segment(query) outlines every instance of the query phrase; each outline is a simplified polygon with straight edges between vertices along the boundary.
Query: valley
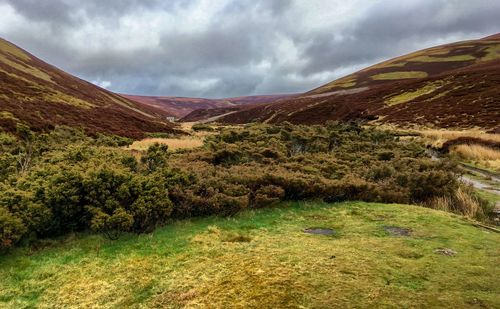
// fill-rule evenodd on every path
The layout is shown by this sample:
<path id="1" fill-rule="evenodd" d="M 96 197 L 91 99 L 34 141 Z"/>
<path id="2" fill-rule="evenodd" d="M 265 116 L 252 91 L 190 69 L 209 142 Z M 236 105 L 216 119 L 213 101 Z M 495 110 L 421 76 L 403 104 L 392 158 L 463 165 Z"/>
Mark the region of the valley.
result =
<path id="1" fill-rule="evenodd" d="M 487 37 L 435 46 L 378 63 L 303 93 L 240 96 L 219 99 L 158 95 L 137 95 L 112 92 L 58 69 L 4 39 L 0 39 L 0 278 L 0 308 L 261 308 L 500 308 L 500 229 L 500 34 Z M 253 67 L 252 75 L 269 68 L 265 61 Z M 249 94 L 259 89 L 256 85 L 246 88 Z"/>

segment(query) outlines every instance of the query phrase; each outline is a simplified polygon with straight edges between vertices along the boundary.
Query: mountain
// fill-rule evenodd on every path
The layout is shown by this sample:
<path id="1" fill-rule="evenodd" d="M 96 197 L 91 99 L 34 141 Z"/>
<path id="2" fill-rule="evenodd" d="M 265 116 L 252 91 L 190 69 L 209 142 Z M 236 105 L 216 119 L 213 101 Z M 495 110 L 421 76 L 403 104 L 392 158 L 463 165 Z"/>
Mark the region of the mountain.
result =
<path id="1" fill-rule="evenodd" d="M 139 104 L 80 79 L 46 63 L 4 39 L 0 39 L 0 130 L 14 131 L 18 122 L 27 123 L 33 130 L 42 131 L 51 129 L 58 125 L 64 125 L 76 127 L 83 127 L 89 134 L 100 133 L 106 133 L 132 137 L 141 137 L 147 132 L 170 132 L 174 131 L 173 125 L 165 120 L 168 114 L 161 110 L 156 108 Z"/>
<path id="2" fill-rule="evenodd" d="M 323 123 L 329 120 L 346 120 L 363 119 L 395 124 L 400 126 L 421 125 L 446 128 L 453 127 L 463 128 L 470 127 L 478 127 L 498 132 L 500 128 L 500 33 L 483 39 L 466 41 L 429 48 L 380 63 L 334 81 L 296 97 L 273 104 L 267 104 L 229 114 L 219 120 L 228 123 L 242 123 L 257 121 L 276 123 L 285 121 L 307 124 Z"/>
<path id="3" fill-rule="evenodd" d="M 122 94 L 123 97 L 145 105 L 156 107 L 177 118 L 181 118 L 189 114 L 194 111 L 203 110 L 210 110 L 209 114 L 216 110 L 223 109 L 238 110 L 240 105 L 267 103 L 273 102 L 279 99 L 292 97 L 294 95 L 272 95 L 250 96 L 216 99 L 177 97 L 139 96 Z"/>

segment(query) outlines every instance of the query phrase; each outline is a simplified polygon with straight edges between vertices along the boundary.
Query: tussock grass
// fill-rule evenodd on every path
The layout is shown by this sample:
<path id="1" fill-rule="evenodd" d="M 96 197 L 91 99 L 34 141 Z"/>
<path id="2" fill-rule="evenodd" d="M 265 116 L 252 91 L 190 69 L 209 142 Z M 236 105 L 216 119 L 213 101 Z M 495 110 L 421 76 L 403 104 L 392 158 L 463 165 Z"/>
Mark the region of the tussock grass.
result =
<path id="1" fill-rule="evenodd" d="M 479 145 L 459 145 L 452 147 L 451 152 L 459 156 L 463 160 L 467 162 L 471 162 L 478 166 L 497 171 L 500 171 L 500 151 L 492 148 Z"/>
<path id="2" fill-rule="evenodd" d="M 465 159 L 474 160 L 500 160 L 500 151 L 495 149 L 479 145 L 458 145 L 453 147 L 452 151 L 460 156 Z"/>
<path id="3" fill-rule="evenodd" d="M 149 235 L 125 235 L 117 241 L 110 241 L 96 235 L 85 235 L 62 239 L 39 251 L 29 248 L 17 249 L 9 255 L 0 257 L 0 308 L 38 307 L 97 308 L 265 308 L 400 307 L 447 307 L 466 308 L 478 303 L 491 308 L 500 306 L 498 278 L 499 234 L 483 232 L 454 215 L 420 207 L 352 202 L 332 205 L 315 203 L 281 204 L 279 208 L 250 211 L 228 218 L 208 218 L 177 222 L 160 229 Z M 384 230 L 387 225 L 411 229 L 410 237 L 393 237 Z M 322 227 L 337 230 L 337 236 L 305 234 L 303 230 L 311 227 Z M 458 253 L 453 257 L 437 254 L 434 250 L 447 247 Z"/>
<path id="4" fill-rule="evenodd" d="M 203 139 L 198 137 L 182 137 L 180 138 L 147 138 L 139 141 L 135 141 L 132 145 L 129 146 L 125 149 L 130 150 L 145 151 L 151 146 L 157 143 L 160 144 L 168 145 L 170 151 L 171 150 L 186 149 L 190 149 L 200 147 L 203 145 Z"/>
<path id="5" fill-rule="evenodd" d="M 425 205 L 424 206 L 443 211 L 457 213 L 469 218 L 480 218 L 485 216 L 484 209 L 482 208 L 478 199 L 471 195 L 471 193 L 463 190 L 464 189 L 460 188 L 455 192 L 454 198 L 446 197 L 437 197 Z"/>
<path id="6" fill-rule="evenodd" d="M 427 144 L 431 145 L 437 148 L 441 147 L 446 141 L 452 140 L 463 137 L 479 138 L 480 139 L 489 141 L 500 142 L 500 134 L 485 133 L 485 131 L 476 129 L 462 130 L 455 130 L 433 129 L 423 129 L 419 130 L 415 130 L 419 133 L 426 139 Z"/>

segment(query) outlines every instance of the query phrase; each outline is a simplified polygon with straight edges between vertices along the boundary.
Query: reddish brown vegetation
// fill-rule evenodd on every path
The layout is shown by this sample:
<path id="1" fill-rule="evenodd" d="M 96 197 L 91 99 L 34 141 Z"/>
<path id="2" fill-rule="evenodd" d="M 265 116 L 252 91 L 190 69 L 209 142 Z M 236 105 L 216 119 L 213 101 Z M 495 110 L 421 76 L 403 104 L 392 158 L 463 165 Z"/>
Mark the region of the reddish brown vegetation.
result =
<path id="1" fill-rule="evenodd" d="M 221 121 L 231 123 L 244 123 L 254 121 L 261 121 L 273 123 L 288 121 L 293 123 L 312 124 L 324 123 L 329 120 L 350 120 L 357 119 L 376 120 L 406 126 L 410 124 L 425 125 L 447 128 L 456 127 L 476 127 L 485 128 L 493 132 L 500 132 L 500 59 L 494 57 L 500 57 L 499 47 L 500 42 L 493 41 L 498 35 L 482 40 L 462 42 L 433 48 L 394 59 L 366 69 L 297 97 L 270 105 L 263 105 L 224 116 Z M 406 78 L 383 80 L 374 80 L 373 76 L 386 73 L 417 72 L 425 72 L 428 76 L 424 78 Z M 388 105 L 388 99 L 421 90 L 428 85 L 438 85 L 429 93 L 425 93 L 398 104 Z M 432 57 L 433 61 L 412 61 L 417 57 Z M 489 55 L 489 49 L 494 49 L 495 54 Z M 461 59 L 452 61 L 442 61 L 442 59 Z M 405 65 L 394 66 L 400 62 Z M 469 61 L 469 57 L 476 58 Z"/>
<path id="2" fill-rule="evenodd" d="M 0 127 L 7 131 L 14 131 L 18 121 L 28 124 L 33 130 L 42 131 L 51 129 L 57 125 L 66 125 L 76 127 L 83 127 L 89 133 L 108 133 L 131 137 L 141 137 L 147 132 L 172 132 L 173 128 L 171 124 L 163 120 L 167 115 L 164 111 L 151 107 L 139 105 L 133 102 L 66 73 L 40 60 L 17 47 L 1 39 L 0 41 Z"/>
<path id="3" fill-rule="evenodd" d="M 187 117 L 186 119 L 196 119 L 194 120 L 182 120 L 185 121 L 196 121 L 224 114 L 231 111 L 239 110 L 242 106 L 247 105 L 273 102 L 280 99 L 289 98 L 294 95 L 269 95 L 255 96 L 239 97 L 219 99 L 192 98 L 182 97 L 163 97 L 145 96 L 123 95 L 122 96 L 142 104 L 155 107 L 161 109 L 172 116 L 180 118 Z M 195 114 L 191 115 L 192 111 Z"/>
<path id="4" fill-rule="evenodd" d="M 276 95 L 258 96 L 254 96 L 233 98 L 227 99 L 237 104 L 229 107 L 216 108 L 212 109 L 198 109 L 193 111 L 179 120 L 182 122 L 191 122 L 205 120 L 222 115 L 239 111 L 245 111 L 256 107 L 263 106 L 267 104 L 274 104 L 284 100 L 292 98 L 297 96 L 295 93 L 290 95 Z"/>

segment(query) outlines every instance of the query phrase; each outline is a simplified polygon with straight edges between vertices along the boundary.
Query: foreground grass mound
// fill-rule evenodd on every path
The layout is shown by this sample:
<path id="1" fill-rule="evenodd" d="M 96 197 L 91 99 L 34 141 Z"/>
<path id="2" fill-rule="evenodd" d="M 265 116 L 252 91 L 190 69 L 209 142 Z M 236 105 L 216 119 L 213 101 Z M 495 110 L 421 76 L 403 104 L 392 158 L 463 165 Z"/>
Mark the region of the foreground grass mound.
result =
<path id="1" fill-rule="evenodd" d="M 212 308 L 245 307 L 271 308 L 394 307 L 402 308 L 415 307 L 496 308 L 500 306 L 499 265 L 499 235 L 473 226 L 456 215 L 413 206 L 351 202 L 338 204 L 308 203 L 290 203 L 267 209 L 247 211 L 231 218 L 209 218 L 180 221 L 159 229 L 149 235 L 128 234 L 113 242 L 100 235 L 76 235 L 13 251 L 11 255 L 0 257 L 0 308 L 46 307 L 151 308 L 208 307 Z M 330 236 L 304 233 L 307 228 L 321 228 L 333 230 Z"/>

